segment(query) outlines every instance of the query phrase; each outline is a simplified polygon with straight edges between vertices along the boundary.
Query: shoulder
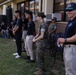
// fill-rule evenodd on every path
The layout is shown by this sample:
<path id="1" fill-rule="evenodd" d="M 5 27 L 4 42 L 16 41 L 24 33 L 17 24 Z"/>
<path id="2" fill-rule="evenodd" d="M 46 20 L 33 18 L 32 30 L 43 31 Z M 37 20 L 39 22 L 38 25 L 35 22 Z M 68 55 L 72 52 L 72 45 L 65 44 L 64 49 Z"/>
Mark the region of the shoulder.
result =
<path id="1" fill-rule="evenodd" d="M 75 20 L 71 23 L 76 24 L 76 20 Z"/>
<path id="2" fill-rule="evenodd" d="M 47 25 L 45 21 L 44 21 L 40 24 L 43 25 Z"/>
<path id="3" fill-rule="evenodd" d="M 34 21 L 32 21 L 28 23 L 33 26 L 34 25 L 35 25 Z"/>
<path id="4" fill-rule="evenodd" d="M 34 21 L 32 21 L 30 22 L 34 24 Z"/>
<path id="5" fill-rule="evenodd" d="M 22 19 L 20 18 L 16 21 L 20 21 L 21 23 Z"/>
<path id="6" fill-rule="evenodd" d="M 72 21 L 69 25 L 70 27 L 72 24 L 72 27 L 76 27 L 76 20 Z"/>
<path id="7" fill-rule="evenodd" d="M 47 28 L 49 26 L 45 23 L 47 22 L 42 22 L 41 25 L 42 28 Z"/>

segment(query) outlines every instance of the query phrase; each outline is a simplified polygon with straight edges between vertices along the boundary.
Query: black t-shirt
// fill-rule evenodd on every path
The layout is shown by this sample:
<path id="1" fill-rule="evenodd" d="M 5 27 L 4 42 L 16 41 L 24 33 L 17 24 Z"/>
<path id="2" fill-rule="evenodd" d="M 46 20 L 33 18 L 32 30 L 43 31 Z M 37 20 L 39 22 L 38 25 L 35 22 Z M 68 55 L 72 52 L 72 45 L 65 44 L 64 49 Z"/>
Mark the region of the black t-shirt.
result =
<path id="1" fill-rule="evenodd" d="M 28 22 L 28 24 L 27 35 L 34 35 L 35 29 L 35 23 L 32 21 Z"/>
<path id="2" fill-rule="evenodd" d="M 23 20 L 24 27 L 23 25 L 23 30 L 27 30 L 28 25 L 27 27 L 28 21 L 26 18 Z"/>
<path id="3" fill-rule="evenodd" d="M 20 18 L 21 19 L 17 19 L 16 24 L 19 28 L 16 32 L 16 35 L 22 35 L 22 19 Z"/>
<path id="4" fill-rule="evenodd" d="M 76 33 L 76 18 L 75 18 L 71 21 L 69 21 L 67 26 L 65 30 L 65 38 L 68 38 L 74 36 Z M 73 43 L 65 43 L 68 44 L 75 44 L 76 46 L 76 42 L 71 42 Z"/>
<path id="5" fill-rule="evenodd" d="M 15 26 L 17 21 L 18 20 L 13 20 L 13 26 Z"/>

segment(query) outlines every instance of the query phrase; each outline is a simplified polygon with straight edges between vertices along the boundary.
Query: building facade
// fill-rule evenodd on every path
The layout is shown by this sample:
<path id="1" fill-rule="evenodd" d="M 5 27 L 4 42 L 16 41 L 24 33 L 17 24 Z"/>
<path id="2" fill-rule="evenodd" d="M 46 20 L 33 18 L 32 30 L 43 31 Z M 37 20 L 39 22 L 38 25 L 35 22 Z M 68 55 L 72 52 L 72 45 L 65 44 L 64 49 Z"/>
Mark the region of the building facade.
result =
<path id="1" fill-rule="evenodd" d="M 6 10 L 10 5 L 11 7 L 13 11 L 13 12 L 18 9 L 19 11 L 20 9 L 23 14 L 25 12 L 23 11 L 27 9 L 30 10 L 35 13 L 38 12 L 42 11 L 46 13 L 45 14 L 48 12 L 49 14 L 51 12 L 52 14 L 53 10 L 53 0 L 2 0 L 0 3 L 0 15 L 6 15 Z M 50 6 L 50 7 L 49 8 L 49 6 Z M 49 11 L 49 9 L 50 9 L 50 10 Z"/>
<path id="2" fill-rule="evenodd" d="M 21 12 L 23 16 L 25 10 L 31 10 L 35 15 L 37 12 L 41 12 L 40 11 L 45 13 L 47 16 L 47 13 L 60 13 L 62 16 L 61 15 L 62 19 L 60 20 L 64 21 L 67 20 L 66 12 L 65 9 L 67 5 L 71 2 L 76 2 L 76 0 L 0 0 L 0 15 L 7 15 L 7 10 L 6 12 L 7 8 L 11 7 L 9 8 L 12 8 L 12 15 L 14 15 L 14 11 L 18 9 L 18 10 L 22 11 Z"/>

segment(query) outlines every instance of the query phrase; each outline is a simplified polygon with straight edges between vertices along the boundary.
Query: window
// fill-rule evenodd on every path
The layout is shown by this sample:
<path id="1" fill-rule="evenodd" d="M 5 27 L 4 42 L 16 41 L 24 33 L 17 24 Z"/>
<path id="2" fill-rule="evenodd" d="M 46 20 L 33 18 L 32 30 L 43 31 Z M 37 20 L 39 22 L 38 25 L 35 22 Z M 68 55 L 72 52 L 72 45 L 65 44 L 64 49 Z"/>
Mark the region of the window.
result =
<path id="1" fill-rule="evenodd" d="M 26 9 L 27 11 L 29 8 L 29 2 L 27 1 L 23 1 L 25 2 L 21 2 L 17 4 L 17 9 L 21 11 L 21 15 L 23 15 Z"/>
<path id="2" fill-rule="evenodd" d="M 30 10 L 33 12 L 39 12 L 39 0 L 34 0 L 36 1 L 31 1 L 30 4 Z M 34 4 L 34 2 L 35 2 L 35 3 Z"/>
<path id="3" fill-rule="evenodd" d="M 62 15 L 62 20 L 65 20 L 63 21 L 68 20 L 67 16 L 66 15 L 66 11 L 64 10 L 69 3 L 72 2 L 76 2 L 76 0 L 54 0 L 54 11 L 52 12 L 57 13 L 61 13 Z"/>
<path id="4" fill-rule="evenodd" d="M 62 17 L 62 21 L 66 19 L 65 18 L 66 15 L 64 10 L 65 6 L 65 0 L 54 0 L 54 13 L 61 13 Z"/>
<path id="5" fill-rule="evenodd" d="M 54 12 L 63 11 L 64 9 L 64 0 L 55 0 L 54 4 L 55 2 L 54 7 Z"/>

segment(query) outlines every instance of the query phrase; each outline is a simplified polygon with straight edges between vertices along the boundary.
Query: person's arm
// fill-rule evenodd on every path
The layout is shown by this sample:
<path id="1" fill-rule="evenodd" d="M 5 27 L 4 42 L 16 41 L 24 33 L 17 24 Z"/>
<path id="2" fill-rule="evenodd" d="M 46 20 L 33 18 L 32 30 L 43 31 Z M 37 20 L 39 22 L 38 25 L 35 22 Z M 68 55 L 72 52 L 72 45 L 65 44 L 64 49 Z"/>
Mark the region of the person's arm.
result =
<path id="1" fill-rule="evenodd" d="M 35 24 L 33 21 L 32 31 L 33 29 L 33 35 L 36 36 Z"/>
<path id="2" fill-rule="evenodd" d="M 17 31 L 19 28 L 20 27 L 16 25 L 14 28 L 14 32 L 18 32 Z"/>
<path id="3" fill-rule="evenodd" d="M 52 33 L 56 31 L 56 28 L 55 28 L 49 33 Z"/>
<path id="4" fill-rule="evenodd" d="M 69 42 L 76 42 L 76 33 L 74 36 L 67 38 L 58 38 L 58 41 L 56 41 L 62 43 Z"/>
<path id="5" fill-rule="evenodd" d="M 61 43 L 70 42 L 76 42 L 76 24 L 74 26 L 74 33 L 75 35 L 72 36 L 68 38 L 60 38 L 57 40 Z"/>
<path id="6" fill-rule="evenodd" d="M 66 38 L 66 42 L 75 42 L 76 40 L 76 33 L 75 35 L 69 38 Z"/>
<path id="7" fill-rule="evenodd" d="M 13 33 L 15 36 L 15 34 L 19 28 L 19 26 L 15 25 L 15 27 L 13 29 Z"/>
<path id="8" fill-rule="evenodd" d="M 49 33 L 51 33 L 55 32 L 57 28 L 56 24 L 53 25 L 53 30 L 51 30 L 51 32 Z"/>
<path id="9" fill-rule="evenodd" d="M 38 34 L 33 38 L 35 39 L 40 35 Z"/>
<path id="10" fill-rule="evenodd" d="M 66 37 L 66 41 L 69 42 L 76 42 L 76 24 L 74 26 L 74 31 L 75 35 L 71 36 L 73 37 L 67 38 Z"/>
<path id="11" fill-rule="evenodd" d="M 35 41 L 41 40 L 44 36 L 44 32 L 41 32 L 41 34 L 37 39 L 36 37 Z"/>
<path id="12" fill-rule="evenodd" d="M 48 34 L 50 34 L 50 26 L 49 24 L 48 30 Z"/>
<path id="13" fill-rule="evenodd" d="M 75 35 L 69 38 L 58 38 L 57 43 L 58 45 L 59 43 L 62 47 L 64 43 L 71 42 L 69 43 L 74 42 L 76 42 L 76 33 Z"/>
<path id="14" fill-rule="evenodd" d="M 35 42 L 39 40 L 43 39 L 45 31 L 45 26 L 42 26 L 41 30 L 41 34 L 35 39 L 33 39 L 33 42 Z"/>
<path id="15" fill-rule="evenodd" d="M 15 36 L 15 34 L 18 30 L 22 20 L 20 19 L 19 19 L 16 24 L 14 28 L 13 29 L 13 33 Z"/>

